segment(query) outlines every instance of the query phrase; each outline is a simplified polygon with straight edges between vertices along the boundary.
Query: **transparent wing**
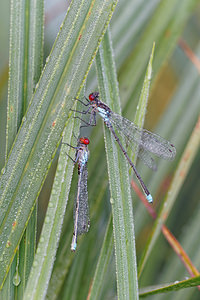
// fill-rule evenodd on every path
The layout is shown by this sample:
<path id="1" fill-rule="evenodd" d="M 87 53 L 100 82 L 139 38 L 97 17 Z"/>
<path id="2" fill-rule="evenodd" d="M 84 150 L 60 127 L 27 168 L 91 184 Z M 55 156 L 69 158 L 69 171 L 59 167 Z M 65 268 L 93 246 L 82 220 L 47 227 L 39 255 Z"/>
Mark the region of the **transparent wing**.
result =
<path id="1" fill-rule="evenodd" d="M 141 160 L 142 160 L 144 164 L 154 171 L 158 170 L 157 169 L 157 166 L 155 161 L 150 154 L 150 152 L 139 145 L 138 146 L 138 151 L 137 155 L 140 159 Z M 131 148 L 134 153 L 136 149 L 136 148 L 134 143 L 129 143 L 129 141 L 126 141 L 126 148 L 130 147 Z M 126 136 L 125 139 L 127 140 Z"/>
<path id="2" fill-rule="evenodd" d="M 87 166 L 85 163 L 82 167 L 81 165 L 80 173 L 78 181 L 78 187 L 77 196 L 75 201 L 74 214 L 74 227 L 77 231 L 77 235 L 79 235 L 83 233 L 88 232 L 89 228 L 90 221 L 89 220 L 89 213 L 88 200 L 87 181 L 88 175 Z"/>
<path id="3" fill-rule="evenodd" d="M 148 161 L 149 161 L 149 157 L 146 153 L 148 151 L 158 156 L 159 157 L 169 160 L 173 160 L 175 156 L 176 152 L 176 150 L 174 146 L 169 142 L 158 135 L 144 129 L 140 129 L 133 123 L 127 119 L 113 112 L 112 111 L 110 119 L 111 123 L 115 126 L 118 131 L 123 134 L 130 145 L 131 147 L 131 143 L 135 143 L 139 145 L 140 149 L 144 148 L 144 153 L 140 156 L 143 161 L 147 161 L 147 165 L 149 166 Z"/>
<path id="4" fill-rule="evenodd" d="M 157 166 L 154 159 L 151 156 L 148 151 L 143 148 L 140 148 L 138 153 L 138 157 L 142 160 L 145 165 L 146 165 L 154 171 L 158 170 L 157 169 Z"/>

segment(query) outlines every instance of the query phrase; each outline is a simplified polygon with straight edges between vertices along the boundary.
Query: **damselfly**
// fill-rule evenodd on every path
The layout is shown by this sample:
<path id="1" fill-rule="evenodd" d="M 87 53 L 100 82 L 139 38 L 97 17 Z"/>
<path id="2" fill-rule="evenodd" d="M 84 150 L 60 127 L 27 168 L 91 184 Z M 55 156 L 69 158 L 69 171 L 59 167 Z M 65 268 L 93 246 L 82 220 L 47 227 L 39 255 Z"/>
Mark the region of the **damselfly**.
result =
<path id="1" fill-rule="evenodd" d="M 88 138 L 84 137 L 83 137 L 78 140 L 78 144 L 76 148 L 70 145 L 69 146 L 75 149 L 76 149 L 75 160 L 74 160 L 70 157 L 73 161 L 74 163 L 78 163 L 78 184 L 77 195 L 75 199 L 74 212 L 74 229 L 72 241 L 71 246 L 71 250 L 74 251 L 76 250 L 77 242 L 77 236 L 84 233 L 88 232 L 90 226 L 89 213 L 88 202 L 87 179 L 88 175 L 87 168 L 87 163 L 89 155 L 88 145 L 90 142 Z"/>
<path id="2" fill-rule="evenodd" d="M 89 101 L 86 97 L 87 104 L 79 100 L 83 104 L 90 107 L 86 111 L 80 112 L 84 114 L 91 113 L 90 119 L 88 123 L 83 120 L 86 124 L 92 126 L 96 126 L 96 113 L 98 113 L 102 118 L 105 124 L 110 130 L 122 151 L 128 162 L 132 168 L 141 185 L 142 188 L 148 202 L 153 202 L 153 199 L 148 189 L 144 183 L 135 166 L 129 157 L 125 149 L 116 133 L 117 130 L 120 135 L 124 137 L 128 145 L 134 150 L 135 148 L 134 144 L 138 144 L 138 155 L 143 162 L 151 169 L 156 170 L 156 165 L 154 159 L 150 156 L 149 151 L 159 157 L 169 160 L 173 160 L 175 156 L 176 152 L 175 146 L 158 135 L 138 127 L 133 123 L 127 119 L 111 111 L 109 107 L 99 99 L 99 92 L 94 92 L 89 95 Z"/>

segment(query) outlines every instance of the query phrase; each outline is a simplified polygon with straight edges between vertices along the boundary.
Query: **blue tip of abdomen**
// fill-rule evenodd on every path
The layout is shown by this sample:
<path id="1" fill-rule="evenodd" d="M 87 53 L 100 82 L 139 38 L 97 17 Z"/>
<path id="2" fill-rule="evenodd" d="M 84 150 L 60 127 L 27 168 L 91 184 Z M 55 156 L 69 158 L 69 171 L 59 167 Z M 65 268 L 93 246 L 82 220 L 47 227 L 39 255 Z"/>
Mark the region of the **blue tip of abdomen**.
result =
<path id="1" fill-rule="evenodd" d="M 71 246 L 71 251 L 75 252 L 77 245 L 77 243 L 72 243 Z"/>
<path id="2" fill-rule="evenodd" d="M 147 201 L 150 203 L 154 202 L 153 201 L 153 196 L 152 198 L 151 194 L 150 194 L 146 196 Z"/>

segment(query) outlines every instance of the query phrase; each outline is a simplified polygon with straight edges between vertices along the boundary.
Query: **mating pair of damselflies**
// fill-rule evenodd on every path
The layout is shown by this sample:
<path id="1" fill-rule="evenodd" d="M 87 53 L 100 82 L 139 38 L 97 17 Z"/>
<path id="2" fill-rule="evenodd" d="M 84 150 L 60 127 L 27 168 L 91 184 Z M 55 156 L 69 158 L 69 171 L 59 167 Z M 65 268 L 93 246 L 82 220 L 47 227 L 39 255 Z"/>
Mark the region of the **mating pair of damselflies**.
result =
<path id="1" fill-rule="evenodd" d="M 78 99 L 84 106 L 89 108 L 85 111 L 75 111 L 82 114 L 90 114 L 90 120 L 87 122 L 78 116 L 87 126 L 96 126 L 96 114 L 98 113 L 103 120 L 105 124 L 112 134 L 134 172 L 142 188 L 148 202 L 153 202 L 153 199 L 148 189 L 144 183 L 135 166 L 129 157 L 116 132 L 126 139 L 125 140 L 130 148 L 135 149 L 135 144 L 138 144 L 138 157 L 150 168 L 156 171 L 156 165 L 154 160 L 149 153 L 150 152 L 162 158 L 169 160 L 173 160 L 175 156 L 176 152 L 175 146 L 158 135 L 138 127 L 133 123 L 127 119 L 111 111 L 109 107 L 99 99 L 99 92 L 94 92 L 89 95 L 86 103 Z M 73 162 L 78 162 L 79 177 L 78 184 L 78 189 L 74 217 L 74 232 L 72 241 L 71 250 L 76 251 L 77 235 L 88 231 L 89 227 L 88 201 L 87 184 L 87 169 L 88 151 L 87 146 L 90 141 L 86 138 L 81 138 L 78 143 L 75 161 Z"/>

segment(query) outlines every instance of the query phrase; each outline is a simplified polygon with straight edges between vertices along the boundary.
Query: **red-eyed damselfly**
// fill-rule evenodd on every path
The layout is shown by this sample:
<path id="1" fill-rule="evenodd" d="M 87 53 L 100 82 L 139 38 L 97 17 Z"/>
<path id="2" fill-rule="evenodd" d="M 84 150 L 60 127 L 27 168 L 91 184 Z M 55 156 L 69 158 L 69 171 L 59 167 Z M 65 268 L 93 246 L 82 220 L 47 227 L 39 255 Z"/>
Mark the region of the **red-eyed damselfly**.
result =
<path id="1" fill-rule="evenodd" d="M 141 129 L 132 122 L 116 113 L 112 112 L 110 108 L 104 103 L 99 99 L 99 92 L 94 92 L 89 95 L 89 101 L 86 97 L 87 103 L 79 100 L 84 105 L 90 107 L 85 111 L 79 113 L 85 114 L 90 113 L 90 119 L 88 123 L 81 119 L 86 125 L 91 126 L 96 126 L 96 113 L 99 114 L 117 142 L 129 164 L 132 168 L 135 174 L 139 181 L 148 202 L 153 202 L 153 198 L 143 181 L 135 166 L 129 157 L 125 149 L 116 133 L 116 131 L 122 136 L 124 137 L 126 142 L 130 148 L 135 149 L 135 144 L 139 145 L 138 146 L 138 155 L 141 160 L 151 169 L 156 170 L 156 165 L 154 160 L 151 156 L 149 152 L 150 152 L 161 158 L 169 160 L 173 160 L 175 156 L 176 152 L 175 146 L 169 142 L 158 135 L 147 130 Z"/>
<path id="2" fill-rule="evenodd" d="M 78 141 L 78 143 L 77 147 L 74 147 L 68 144 L 66 144 L 75 149 L 76 149 L 75 159 L 74 160 L 70 157 L 73 161 L 74 163 L 78 163 L 78 187 L 74 205 L 74 229 L 72 241 L 71 246 L 71 250 L 75 252 L 77 245 L 77 239 L 78 235 L 88 232 L 90 226 L 88 201 L 87 180 L 88 176 L 87 165 L 89 155 L 88 144 L 90 143 L 89 139 L 85 137 L 81 137 Z"/>

